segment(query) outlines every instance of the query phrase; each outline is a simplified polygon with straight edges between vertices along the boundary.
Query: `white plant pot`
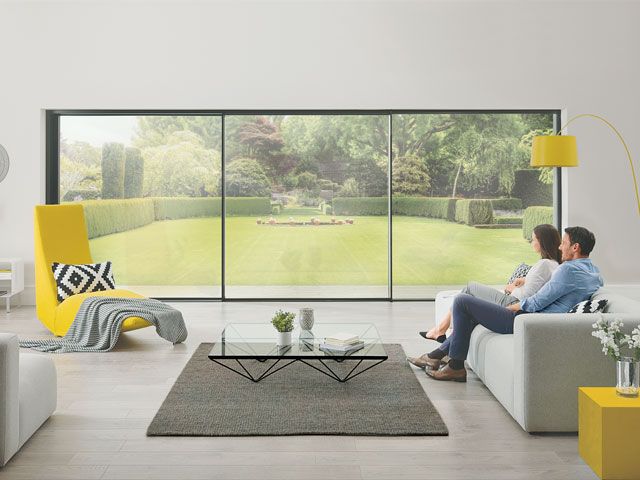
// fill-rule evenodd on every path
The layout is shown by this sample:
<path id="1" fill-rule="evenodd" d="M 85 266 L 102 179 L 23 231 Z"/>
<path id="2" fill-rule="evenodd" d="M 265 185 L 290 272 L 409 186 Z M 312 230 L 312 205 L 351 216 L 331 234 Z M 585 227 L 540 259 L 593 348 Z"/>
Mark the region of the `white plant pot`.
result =
<path id="1" fill-rule="evenodd" d="M 278 346 L 287 346 L 291 344 L 292 342 L 291 337 L 291 333 L 290 331 L 288 332 L 278 332 L 278 336 L 277 343 Z"/>

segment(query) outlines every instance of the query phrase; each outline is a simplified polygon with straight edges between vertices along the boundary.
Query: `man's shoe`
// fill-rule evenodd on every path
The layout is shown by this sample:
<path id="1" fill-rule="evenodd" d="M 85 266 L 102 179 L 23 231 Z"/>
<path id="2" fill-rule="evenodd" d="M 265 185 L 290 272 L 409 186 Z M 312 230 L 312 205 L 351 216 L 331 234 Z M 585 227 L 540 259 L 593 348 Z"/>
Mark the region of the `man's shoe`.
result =
<path id="1" fill-rule="evenodd" d="M 407 357 L 407 361 L 415 366 L 421 368 L 432 369 L 436 370 L 440 368 L 444 362 L 439 359 L 434 359 L 430 358 L 427 354 L 425 354 L 419 357 Z"/>
<path id="2" fill-rule="evenodd" d="M 436 380 L 447 381 L 466 382 L 467 378 L 467 373 L 465 368 L 459 369 L 454 369 L 447 365 L 442 368 L 438 370 L 426 370 L 426 374 Z"/>

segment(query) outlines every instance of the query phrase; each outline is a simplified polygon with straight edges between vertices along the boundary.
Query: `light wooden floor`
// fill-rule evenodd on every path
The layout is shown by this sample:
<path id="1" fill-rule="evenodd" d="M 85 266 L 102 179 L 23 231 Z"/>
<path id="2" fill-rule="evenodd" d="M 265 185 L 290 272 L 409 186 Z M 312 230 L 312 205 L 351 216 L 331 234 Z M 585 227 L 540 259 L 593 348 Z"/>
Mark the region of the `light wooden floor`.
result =
<path id="1" fill-rule="evenodd" d="M 240 438 L 147 438 L 144 431 L 198 343 L 216 339 L 225 323 L 231 321 L 266 321 L 274 310 L 281 307 L 296 310 L 302 304 L 244 303 L 175 303 L 183 312 L 190 333 L 186 344 L 174 347 L 158 337 L 152 328 L 123 335 L 116 350 L 105 354 L 68 354 L 52 356 L 58 369 L 58 410 L 0 473 L 0 479 L 322 479 L 332 478 L 375 479 L 472 479 L 476 480 L 523 479 L 597 479 L 577 454 L 577 435 L 530 435 L 524 432 L 473 374 L 465 384 L 432 381 L 419 371 L 416 375 L 451 431 L 449 437 L 262 437 Z M 433 303 L 322 303 L 311 304 L 316 310 L 316 321 L 375 322 L 385 342 L 400 342 L 409 355 L 432 349 L 434 345 L 421 339 L 415 332 L 433 323 Z M 36 319 L 33 307 L 21 307 L 8 314 L 0 313 L 0 331 L 18 333 L 25 337 L 43 337 L 47 334 Z"/>

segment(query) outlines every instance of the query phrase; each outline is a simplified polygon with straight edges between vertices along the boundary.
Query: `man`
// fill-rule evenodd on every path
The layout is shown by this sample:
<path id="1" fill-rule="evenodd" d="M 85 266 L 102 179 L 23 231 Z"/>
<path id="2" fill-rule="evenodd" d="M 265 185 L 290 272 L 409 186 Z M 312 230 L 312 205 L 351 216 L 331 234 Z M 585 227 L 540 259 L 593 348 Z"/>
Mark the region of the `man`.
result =
<path id="1" fill-rule="evenodd" d="M 521 313 L 566 313 L 576 304 L 590 298 L 603 284 L 598 268 L 592 264 L 589 256 L 595 244 L 594 234 L 582 227 L 568 227 L 565 231 L 559 248 L 562 254 L 562 263 L 553 273 L 550 280 L 537 293 L 521 302 L 504 307 L 464 294 L 458 295 L 454 300 L 452 309 L 453 323 L 453 333 L 439 348 L 419 358 L 426 367 L 426 374 L 437 380 L 466 381 L 467 374 L 464 364 L 468 352 L 471 334 L 476 325 L 480 324 L 497 333 L 506 334 L 513 334 L 514 318 Z M 450 359 L 446 363 L 442 360 L 448 355 Z"/>

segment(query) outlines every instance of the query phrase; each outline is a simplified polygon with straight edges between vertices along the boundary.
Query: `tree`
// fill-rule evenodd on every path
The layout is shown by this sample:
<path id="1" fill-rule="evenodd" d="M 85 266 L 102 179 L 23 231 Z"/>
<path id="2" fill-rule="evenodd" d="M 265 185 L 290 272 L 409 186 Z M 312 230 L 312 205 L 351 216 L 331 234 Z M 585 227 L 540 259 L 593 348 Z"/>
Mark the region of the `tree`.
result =
<path id="1" fill-rule="evenodd" d="M 169 135 L 162 145 L 142 149 L 145 170 L 144 177 L 144 196 L 185 196 L 189 197 L 208 196 L 216 196 L 220 194 L 221 165 L 220 155 L 217 151 L 206 148 L 200 136 L 190 131 L 181 131 Z"/>
<path id="2" fill-rule="evenodd" d="M 144 172 L 144 161 L 140 149 L 131 147 L 125 148 L 125 162 L 124 185 L 124 198 L 137 198 L 141 197 L 143 192 Z"/>
<path id="3" fill-rule="evenodd" d="M 135 131 L 134 146 L 139 148 L 158 147 L 164 145 L 169 137 L 175 133 L 185 131 L 190 132 L 199 137 L 204 148 L 220 152 L 221 146 L 221 117 L 209 115 L 171 116 L 148 115 L 137 117 L 138 124 Z"/>
<path id="4" fill-rule="evenodd" d="M 343 184 L 341 188 L 338 193 L 338 197 L 358 197 L 362 196 L 362 192 L 359 186 L 357 181 L 353 178 L 348 178 Z"/>
<path id="5" fill-rule="evenodd" d="M 318 184 L 318 180 L 317 175 L 309 172 L 304 172 L 297 176 L 297 187 L 310 191 L 317 189 Z"/>
<path id="6" fill-rule="evenodd" d="M 235 197 L 261 197 L 270 196 L 270 183 L 263 169 L 255 159 L 245 158 L 241 158 L 233 161 L 228 166 L 225 173 L 227 195 Z"/>
<path id="7" fill-rule="evenodd" d="M 430 187 L 430 177 L 425 162 L 415 155 L 411 155 L 403 157 L 395 157 L 392 168 L 393 176 L 393 192 L 399 194 L 425 196 L 427 195 Z"/>
<path id="8" fill-rule="evenodd" d="M 116 199 L 124 197 L 124 180 L 125 164 L 124 145 L 119 143 L 104 143 L 102 150 L 102 199 Z"/>

